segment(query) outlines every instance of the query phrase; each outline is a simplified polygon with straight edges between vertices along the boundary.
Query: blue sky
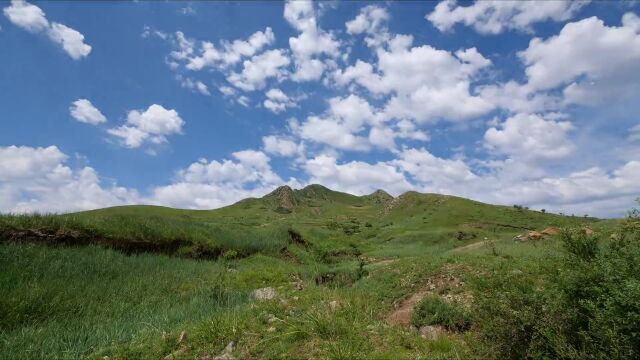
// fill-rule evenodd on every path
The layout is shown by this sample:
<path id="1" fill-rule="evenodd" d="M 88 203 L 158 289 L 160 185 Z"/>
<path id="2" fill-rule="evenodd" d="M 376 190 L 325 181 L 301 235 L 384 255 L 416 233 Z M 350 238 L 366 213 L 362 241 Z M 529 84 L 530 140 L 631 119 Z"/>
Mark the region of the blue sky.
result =
<path id="1" fill-rule="evenodd" d="M 0 212 L 48 211 L 67 212 L 115 205 L 145 203 L 186 208 L 217 208 L 249 196 L 260 196 L 285 183 L 298 188 L 313 183 L 360 195 L 382 188 L 395 195 L 411 190 L 458 195 L 492 203 L 525 205 L 559 212 L 621 217 L 640 194 L 640 5 L 636 2 L 501 1 L 469 2 L 85 2 L 12 2 L 5 2 L 0 20 L 0 111 Z"/>

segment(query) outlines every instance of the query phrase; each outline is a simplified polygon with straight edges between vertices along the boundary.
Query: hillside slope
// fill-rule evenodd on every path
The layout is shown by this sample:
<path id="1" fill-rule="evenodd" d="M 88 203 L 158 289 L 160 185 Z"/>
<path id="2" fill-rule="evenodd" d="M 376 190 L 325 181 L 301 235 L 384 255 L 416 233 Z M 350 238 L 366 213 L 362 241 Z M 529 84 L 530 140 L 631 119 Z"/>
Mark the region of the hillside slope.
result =
<path id="1" fill-rule="evenodd" d="M 410 192 L 395 198 L 382 191 L 359 197 L 314 185 L 298 190 L 284 186 L 263 197 L 248 199 L 216 210 L 184 210 L 153 206 L 124 206 L 64 215 L 0 215 L 0 302 L 0 358 L 103 358 L 118 359 L 163 358 L 170 359 L 195 358 L 211 359 L 229 352 L 236 358 L 452 358 L 477 356 L 481 345 L 464 331 L 476 331 L 465 325 L 456 330 L 441 330 L 435 338 L 407 329 L 423 299 L 436 296 L 470 307 L 474 281 L 482 281 L 497 270 L 522 273 L 537 281 L 543 269 L 552 269 L 561 247 L 555 235 L 535 241 L 513 242 L 515 235 L 554 226 L 580 229 L 586 226 L 608 236 L 613 221 L 561 216 L 519 208 L 490 205 L 458 197 Z M 256 298 L 254 291 L 267 287 L 274 298 L 266 301 Z"/>

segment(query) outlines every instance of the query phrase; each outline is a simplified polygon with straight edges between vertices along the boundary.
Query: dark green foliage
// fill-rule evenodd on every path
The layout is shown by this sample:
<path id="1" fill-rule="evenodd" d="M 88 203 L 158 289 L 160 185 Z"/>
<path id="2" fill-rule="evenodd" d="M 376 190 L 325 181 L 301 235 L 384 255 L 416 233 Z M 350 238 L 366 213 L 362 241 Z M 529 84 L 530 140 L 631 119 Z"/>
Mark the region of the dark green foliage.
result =
<path id="1" fill-rule="evenodd" d="M 439 325 L 451 331 L 467 331 L 471 326 L 471 319 L 464 309 L 457 305 L 448 303 L 438 296 L 431 295 L 424 298 L 416 307 L 411 320 L 412 324 L 418 328 L 427 325 Z"/>
<path id="2" fill-rule="evenodd" d="M 640 270 L 640 231 L 623 231 L 612 239 L 600 239 L 594 236 L 589 236 L 583 231 L 563 232 L 562 238 L 566 254 L 555 260 L 550 259 L 547 268 L 542 269 L 542 279 L 522 273 L 500 269 L 491 277 L 479 283 L 476 319 L 488 353 L 498 358 L 584 358 L 589 359 L 612 358 L 640 358 Z"/>

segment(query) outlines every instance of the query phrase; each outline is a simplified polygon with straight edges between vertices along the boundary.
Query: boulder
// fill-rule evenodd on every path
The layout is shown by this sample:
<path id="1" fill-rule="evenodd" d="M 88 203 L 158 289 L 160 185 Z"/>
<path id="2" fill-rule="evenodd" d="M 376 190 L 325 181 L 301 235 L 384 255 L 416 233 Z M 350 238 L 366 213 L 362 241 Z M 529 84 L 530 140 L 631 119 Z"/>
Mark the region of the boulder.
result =
<path id="1" fill-rule="evenodd" d="M 534 240 L 534 241 L 542 239 L 545 236 L 541 233 L 536 231 L 529 231 L 527 234 L 527 240 Z"/>
<path id="2" fill-rule="evenodd" d="M 439 326 L 434 326 L 428 325 L 430 326 L 424 326 L 422 327 L 418 330 L 422 338 L 433 341 L 437 340 L 444 332 L 443 328 Z"/>
<path id="3" fill-rule="evenodd" d="M 221 354 L 213 358 L 213 360 L 233 360 L 236 358 L 231 355 L 231 354 L 234 350 L 234 343 L 232 340 L 225 348 Z"/>
<path id="4" fill-rule="evenodd" d="M 330 302 L 329 305 L 331 311 L 334 312 L 338 309 L 340 305 L 338 301 L 336 300 L 334 300 Z"/>
<path id="5" fill-rule="evenodd" d="M 540 232 L 544 235 L 548 235 L 551 236 L 558 235 L 561 233 L 561 229 L 560 229 L 556 227 L 549 227 Z"/>
<path id="6" fill-rule="evenodd" d="M 274 299 L 277 295 L 277 293 L 275 289 L 271 287 L 265 287 L 267 288 L 262 288 L 254 290 L 253 295 L 254 298 L 259 301 L 265 301 Z"/>

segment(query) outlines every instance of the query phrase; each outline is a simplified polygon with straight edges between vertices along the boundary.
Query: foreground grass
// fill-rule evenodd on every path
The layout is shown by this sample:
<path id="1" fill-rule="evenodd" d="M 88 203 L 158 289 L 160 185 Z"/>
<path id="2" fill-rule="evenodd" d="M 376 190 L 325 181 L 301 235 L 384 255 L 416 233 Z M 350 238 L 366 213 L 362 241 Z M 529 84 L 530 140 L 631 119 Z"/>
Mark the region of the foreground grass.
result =
<path id="1" fill-rule="evenodd" d="M 245 293 L 221 288 L 221 274 L 226 270 L 218 263 L 202 263 L 152 255 L 128 256 L 112 251 L 94 247 L 78 248 L 46 248 L 35 245 L 19 245 L 5 244 L 0 247 L 0 263 L 3 269 L 0 275 L 0 287 L 4 295 L 0 298 L 0 352 L 3 358 L 45 358 L 52 357 L 75 358 L 106 351 L 110 348 L 137 338 L 157 337 L 163 331 L 171 332 L 189 323 L 195 323 L 227 309 L 243 303 L 247 297 Z"/>

